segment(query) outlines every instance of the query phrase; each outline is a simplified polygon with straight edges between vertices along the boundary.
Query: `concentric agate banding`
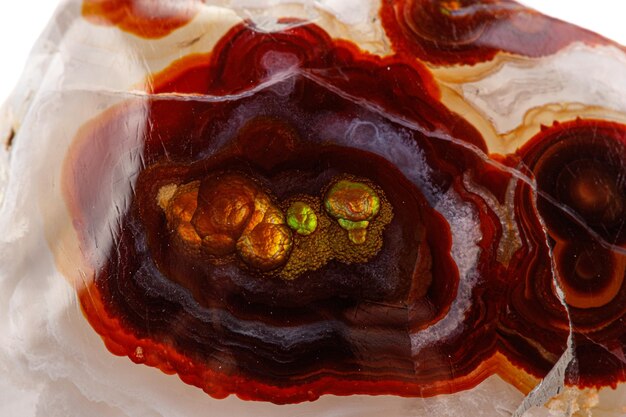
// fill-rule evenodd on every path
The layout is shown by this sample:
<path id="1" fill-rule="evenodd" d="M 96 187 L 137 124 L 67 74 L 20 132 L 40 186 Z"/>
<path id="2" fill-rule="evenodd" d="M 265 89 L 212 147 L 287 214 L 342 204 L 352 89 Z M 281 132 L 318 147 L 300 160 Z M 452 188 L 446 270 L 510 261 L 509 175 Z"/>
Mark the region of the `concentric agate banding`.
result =
<path id="1" fill-rule="evenodd" d="M 541 14 L 512 0 L 394 0 L 383 2 L 381 10 L 382 23 L 395 49 L 413 54 L 421 60 L 437 65 L 471 65 L 491 60 L 497 53 L 501 52 L 530 57 L 538 57 L 552 54 L 575 42 L 582 41 L 591 44 L 603 44 L 611 42 L 598 35 Z"/>
<path id="2" fill-rule="evenodd" d="M 447 16 L 430 16 L 433 26 L 420 28 L 417 38 L 399 41 L 392 30 L 387 30 L 398 53 L 383 58 L 362 51 L 347 41 L 333 39 L 318 26 L 284 19 L 285 28 L 268 34 L 246 22 L 231 29 L 210 54 L 187 57 L 155 76 L 146 111 L 148 118 L 131 199 L 113 229 L 114 245 L 79 296 L 87 317 L 112 352 L 177 375 L 218 399 L 234 393 L 241 398 L 286 403 L 313 400 L 324 394 L 387 394 L 427 397 L 471 388 L 495 373 L 526 392 L 548 373 L 567 349 L 573 321 L 580 374 L 569 373 L 567 383 L 598 387 L 625 378 L 620 368 L 596 346 L 620 348 L 622 257 L 619 225 L 623 184 L 613 181 L 621 163 L 605 156 L 623 154 L 622 125 L 598 122 L 593 127 L 606 130 L 606 144 L 590 144 L 584 137 L 593 122 L 577 121 L 546 129 L 513 156 L 488 155 L 484 140 L 472 125 L 442 104 L 438 85 L 421 61 L 441 64 L 481 62 L 500 51 L 536 56 L 555 52 L 573 40 L 598 40 L 507 2 L 485 2 L 476 16 L 459 16 L 463 38 L 445 42 L 457 30 L 452 1 Z M 101 219 L 93 203 L 99 185 L 98 170 L 84 172 L 82 168 L 98 159 L 88 142 L 114 143 L 127 114 L 112 111 L 95 121 L 67 161 L 67 198 L 85 248 L 93 244 L 92 225 Z M 498 30 L 512 32 L 520 15 L 540 23 L 523 28 L 539 33 L 554 24 L 565 34 L 543 50 L 481 46 Z M 566 150 L 579 140 L 596 162 L 568 162 L 549 156 L 568 134 Z M 542 195 L 575 207 L 592 230 L 553 214 Z M 425 16 L 436 12 L 432 2 L 391 2 L 384 5 L 381 18 L 390 26 L 388 5 Z M 566 258 L 591 252 L 605 260 L 599 269 L 589 261 L 572 269 Z M 562 165 L 595 175 L 600 191 L 578 181 Z M 534 177 L 541 192 L 538 200 L 529 184 Z M 593 305 L 578 293 L 593 292 Z M 528 177 L 510 174 L 513 166 Z M 426 50 L 422 44 L 437 44 L 436 50 Z M 582 275 L 601 279 L 583 281 Z"/>
<path id="3" fill-rule="evenodd" d="M 232 102 L 158 100 L 151 103 L 150 127 L 142 157 L 145 167 L 139 174 L 132 203 L 120 224 L 119 236 L 104 267 L 82 300 L 88 316 L 114 351 L 158 367 L 165 359 L 181 377 L 219 397 L 231 392 L 246 398 L 285 402 L 309 400 L 326 393 L 381 393 L 417 393 L 424 388 L 414 380 L 415 368 L 411 350 L 410 328 L 423 329 L 446 314 L 458 283 L 458 271 L 450 255 L 449 225 L 430 205 L 414 181 L 410 158 L 398 167 L 385 157 L 385 149 L 373 142 L 355 146 L 343 138 L 357 120 L 377 120 L 381 116 L 346 99 L 305 73 L 285 82 L 290 100 L 284 103 L 284 86 L 271 86 Z M 332 54 L 341 54 L 356 76 L 370 77 L 368 70 L 378 64 L 378 57 L 350 58 L 350 48 L 333 46 L 315 26 L 305 26 L 283 33 L 263 35 L 243 25 L 229 34 L 243 45 L 227 51 L 248 50 L 249 69 L 260 82 L 274 70 L 267 67 L 267 56 L 273 53 L 291 54 L 312 76 Z M 194 93 L 210 94 L 212 87 L 228 94 L 219 83 L 232 83 L 228 61 L 240 69 L 241 65 L 218 48 L 212 57 L 200 57 L 189 71 L 161 84 L 176 92 L 176 85 L 188 83 L 186 76 L 203 69 L 215 86 L 193 84 Z M 251 255 L 263 254 L 247 236 L 264 224 L 280 229 L 287 249 L 269 263 Z M 319 225 L 308 235 L 293 233 L 285 220 L 292 202 L 307 202 L 315 213 Z M 433 392 L 443 391 L 448 369 L 424 369 L 424 386 L 431 383 Z M 137 346 L 128 347 L 118 331 L 106 330 L 96 317 L 99 310 L 135 338 Z M 442 114 L 431 116 L 433 126 L 455 117 L 428 95 L 421 96 Z M 88 214 L 93 187 L 75 190 L 79 203 Z M 308 58 L 291 46 L 318 39 L 319 43 Z M 104 120 L 99 134 L 105 134 L 122 120 Z M 425 137 L 414 131 L 406 149 L 418 150 L 415 143 Z M 400 141 L 403 128 L 381 119 Z M 76 167 L 91 157 L 87 149 L 72 164 Z M 332 122 L 345 133 L 332 129 L 323 133 L 322 126 Z M 267 41 L 282 37 L 284 50 Z M 420 71 L 408 69 L 407 76 L 420 79 Z M 187 369 L 185 360 L 197 363 L 197 368 Z M 330 83 L 342 81 L 322 72 Z M 368 92 L 350 84 L 355 93 Z M 99 293 L 102 305 L 92 299 Z M 396 82 L 397 73 L 387 82 Z"/>
<path id="4" fill-rule="evenodd" d="M 624 378 L 623 369 L 610 350 L 621 347 L 622 321 L 626 312 L 624 305 L 626 294 L 624 279 L 626 272 L 622 225 L 626 215 L 623 206 L 626 190 L 624 179 L 626 125 L 605 121 L 579 119 L 545 128 L 518 152 L 537 180 L 537 210 L 545 226 L 553 261 L 549 266 L 556 274 L 556 281 L 547 275 L 533 283 L 537 295 L 553 294 L 552 298 L 558 298 L 557 292 L 562 291 L 568 314 L 564 319 L 574 327 L 575 353 L 579 369 L 568 376 L 571 383 L 587 386 L 601 386 Z M 544 312 L 549 315 L 552 308 L 544 302 Z M 528 187 L 522 187 L 523 193 L 531 192 Z"/>

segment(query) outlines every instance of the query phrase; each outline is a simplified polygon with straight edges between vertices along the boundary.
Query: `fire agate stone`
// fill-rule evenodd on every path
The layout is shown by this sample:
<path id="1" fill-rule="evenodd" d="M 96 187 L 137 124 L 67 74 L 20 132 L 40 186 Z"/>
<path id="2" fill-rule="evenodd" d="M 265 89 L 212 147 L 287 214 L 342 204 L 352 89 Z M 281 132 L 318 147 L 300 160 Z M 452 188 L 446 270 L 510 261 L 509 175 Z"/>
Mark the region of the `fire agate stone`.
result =
<path id="1" fill-rule="evenodd" d="M 57 12 L 62 35 L 46 34 L 60 45 L 41 84 L 8 102 L 15 110 L 3 156 L 9 173 L 0 185 L 0 218 L 8 234 L 1 259 L 25 252 L 35 241 L 14 225 L 39 217 L 40 238 L 51 255 L 54 281 L 29 294 L 33 303 L 44 296 L 57 312 L 68 308 L 67 300 L 49 297 L 61 291 L 75 296 L 81 312 L 75 321 L 89 323 L 110 353 L 156 368 L 206 392 L 206 402 L 231 396 L 281 405 L 309 402 L 328 396 L 373 395 L 392 403 L 403 398 L 454 397 L 480 388 L 495 378 L 518 394 L 517 415 L 545 403 L 556 412 L 616 403 L 626 378 L 626 227 L 626 105 L 624 101 L 626 54 L 622 47 L 600 36 L 543 15 L 512 0 L 395 0 L 358 2 L 283 3 L 273 8 L 230 6 L 197 1 L 85 0 L 69 2 Z M 0 269 L 3 288 L 15 286 L 21 270 L 27 283 L 46 268 L 13 261 Z M 84 357 L 100 348 L 75 342 Z M 52 334 L 73 333 L 66 323 Z M 125 360 L 127 373 L 141 372 Z"/>

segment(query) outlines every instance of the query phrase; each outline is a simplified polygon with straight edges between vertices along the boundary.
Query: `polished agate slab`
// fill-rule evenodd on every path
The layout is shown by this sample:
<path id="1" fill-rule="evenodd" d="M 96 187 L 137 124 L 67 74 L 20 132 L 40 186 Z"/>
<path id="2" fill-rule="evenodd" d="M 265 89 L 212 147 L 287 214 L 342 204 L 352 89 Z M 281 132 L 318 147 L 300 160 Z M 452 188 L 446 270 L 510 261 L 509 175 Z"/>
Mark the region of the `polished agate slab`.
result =
<path id="1" fill-rule="evenodd" d="M 571 415 L 618 415 L 623 408 L 626 245 L 626 131 L 623 92 L 626 56 L 622 47 L 598 35 L 542 15 L 513 1 L 420 1 L 283 3 L 270 7 L 244 3 L 86 1 L 65 2 L 41 42 L 20 86 L 5 107 L 1 220 L 6 234 L 2 241 L 2 362 L 18 385 L 40 393 L 39 408 L 51 416 L 90 411 L 103 415 L 196 415 L 210 407 L 218 415 L 461 415 Z"/>

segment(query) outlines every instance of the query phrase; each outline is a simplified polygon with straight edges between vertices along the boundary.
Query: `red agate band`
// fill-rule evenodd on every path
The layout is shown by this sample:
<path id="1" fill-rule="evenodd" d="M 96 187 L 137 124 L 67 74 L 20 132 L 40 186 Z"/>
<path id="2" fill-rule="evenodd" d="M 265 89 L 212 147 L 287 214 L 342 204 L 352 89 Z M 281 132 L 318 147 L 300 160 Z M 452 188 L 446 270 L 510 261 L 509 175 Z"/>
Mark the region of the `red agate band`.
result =
<path id="1" fill-rule="evenodd" d="M 553 277 L 551 252 L 558 262 L 574 251 L 607 250 L 603 245 L 585 246 L 578 231 L 566 235 L 549 220 L 550 209 L 535 198 L 529 186 L 486 158 L 484 141 L 471 125 L 441 104 L 438 90 L 427 68 L 403 55 L 381 58 L 363 52 L 346 41 L 335 41 L 316 25 L 303 25 L 268 34 L 242 23 L 222 38 L 211 54 L 186 57 L 155 77 L 154 95 L 147 104 L 140 162 L 127 212 L 121 213 L 106 260 L 79 298 L 88 319 L 112 352 L 175 374 L 218 399 L 234 393 L 242 398 L 286 403 L 313 400 L 324 394 L 391 394 L 407 396 L 428 396 L 465 390 L 497 373 L 526 392 L 551 369 L 566 349 L 570 319 L 554 284 L 561 281 L 567 296 L 588 288 L 565 276 Z M 620 178 L 624 125 L 578 121 L 542 132 L 517 154 L 496 160 L 537 178 L 540 188 L 557 182 L 556 199 L 583 197 L 579 214 L 599 221 L 595 235 L 620 243 L 621 231 L 606 226 L 619 215 L 623 183 L 609 183 L 616 169 Z M 104 185 L 101 174 L 117 161 L 98 160 L 102 149 L 117 145 L 129 115 L 124 109 L 102 116 L 70 154 L 65 175 L 68 202 L 84 247 L 93 247 L 102 218 L 97 195 Z M 620 347 L 623 334 L 617 323 L 624 313 L 620 293 L 589 314 L 570 297 L 575 334 L 579 374 L 569 373 L 567 383 L 601 387 L 624 379 L 622 368 L 587 339 L 603 347 Z M 582 138 L 591 126 L 605 138 L 600 144 L 580 139 L 598 163 L 577 166 L 585 170 L 607 169 L 597 175 L 608 195 L 590 194 L 571 177 L 559 173 L 571 162 L 549 156 L 564 134 Z M 297 201 L 317 216 L 309 234 L 301 234 L 289 222 L 289 208 Z M 475 259 L 453 258 L 454 245 L 478 245 Z M 464 242 L 453 234 L 467 232 L 463 224 L 480 229 L 477 242 Z M 600 295 L 615 278 L 607 273 L 593 289 Z M 437 325 L 451 319 L 456 331 L 439 332 Z M 620 265 L 615 250 L 608 248 L 607 265 Z"/>
<path id="2" fill-rule="evenodd" d="M 187 24 L 195 15 L 203 3 L 199 0 L 162 0 L 158 1 L 146 0 L 83 0 L 82 7 L 82 14 L 88 21 L 98 25 L 115 26 L 125 31 L 144 38 L 153 39 L 165 37 L 175 30 Z"/>
<path id="3" fill-rule="evenodd" d="M 546 127 L 517 152 L 536 178 L 537 190 L 537 209 L 546 227 L 548 241 L 553 255 L 556 279 L 545 278 L 534 281 L 535 297 L 546 292 L 554 292 L 557 281 L 563 293 L 574 332 L 575 350 L 578 369 L 572 369 L 568 378 L 570 383 L 582 386 L 614 385 L 625 377 L 621 361 L 612 353 L 623 348 L 624 333 L 623 322 L 626 311 L 626 286 L 624 280 L 626 271 L 625 238 L 623 223 L 626 216 L 626 126 L 606 121 L 579 119 Z M 532 192 L 528 187 L 523 187 L 520 194 Z"/>
<path id="4" fill-rule="evenodd" d="M 382 2 L 381 15 L 383 25 L 396 51 L 406 51 L 423 61 L 438 65 L 472 65 L 491 60 L 497 53 L 501 52 L 530 57 L 538 57 L 553 54 L 574 42 L 584 42 L 590 44 L 612 44 L 612 42 L 594 33 L 550 17 L 543 15 L 512 0 L 391 0 Z"/>

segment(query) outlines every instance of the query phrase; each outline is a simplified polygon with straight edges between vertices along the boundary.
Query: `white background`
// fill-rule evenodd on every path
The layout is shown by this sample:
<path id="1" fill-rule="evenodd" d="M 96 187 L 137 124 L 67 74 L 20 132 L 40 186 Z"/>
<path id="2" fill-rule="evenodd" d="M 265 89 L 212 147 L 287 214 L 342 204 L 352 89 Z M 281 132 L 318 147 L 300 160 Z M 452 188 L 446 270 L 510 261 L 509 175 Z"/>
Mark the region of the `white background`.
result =
<path id="1" fill-rule="evenodd" d="M 0 0 L 0 105 L 12 90 L 21 73 L 31 47 L 49 20 L 58 0 Z M 626 0 L 523 0 L 525 4 L 538 9 L 545 13 L 583 26 L 600 33 L 626 45 L 626 25 L 623 21 L 626 9 Z M 33 415 L 36 401 L 32 394 L 27 395 L 6 384 L 0 374 L 0 416 Z"/>
<path id="2" fill-rule="evenodd" d="M 57 0 L 4 0 L 0 4 L 0 103 L 4 101 L 17 81 L 31 47 L 47 23 L 57 4 Z M 626 45 L 626 24 L 624 20 L 624 13 L 626 9 L 626 0 L 523 0 L 524 3 L 545 13 L 577 24 L 586 27 Z"/>
<path id="3" fill-rule="evenodd" d="M 33 44 L 47 23 L 57 4 L 57 0 L 0 0 L 0 102 L 1 104 L 12 89 L 21 73 L 26 59 Z M 591 29 L 626 45 L 626 25 L 623 20 L 626 9 L 626 0 L 524 0 L 525 3 L 546 13 Z M 0 378 L 0 416 L 9 417 L 34 414 L 35 399 L 10 386 Z"/>

